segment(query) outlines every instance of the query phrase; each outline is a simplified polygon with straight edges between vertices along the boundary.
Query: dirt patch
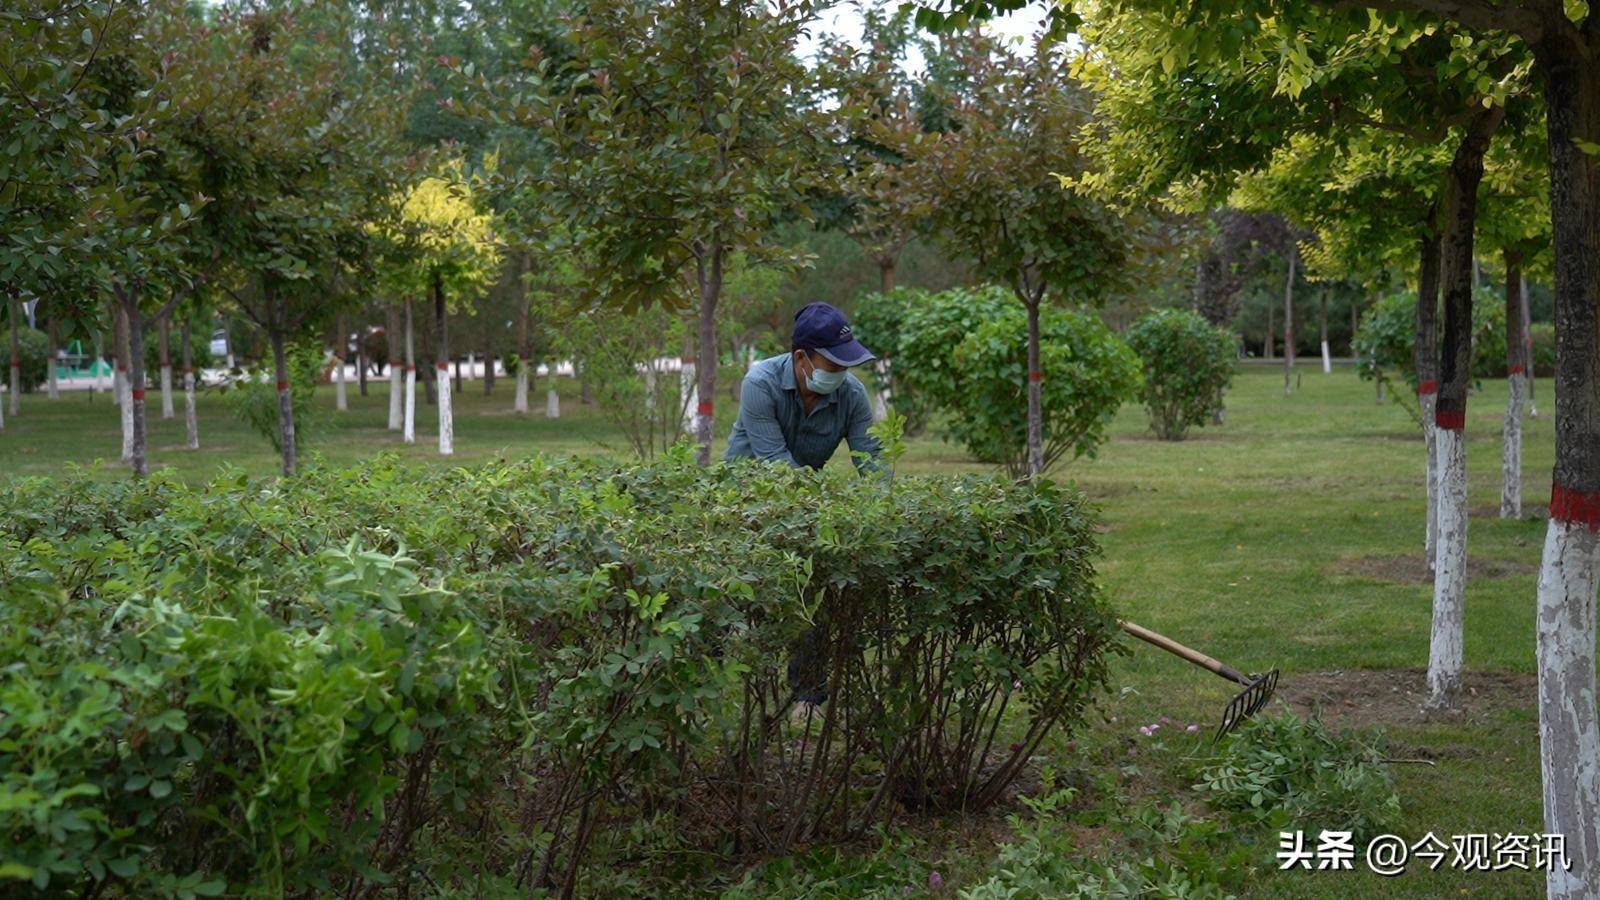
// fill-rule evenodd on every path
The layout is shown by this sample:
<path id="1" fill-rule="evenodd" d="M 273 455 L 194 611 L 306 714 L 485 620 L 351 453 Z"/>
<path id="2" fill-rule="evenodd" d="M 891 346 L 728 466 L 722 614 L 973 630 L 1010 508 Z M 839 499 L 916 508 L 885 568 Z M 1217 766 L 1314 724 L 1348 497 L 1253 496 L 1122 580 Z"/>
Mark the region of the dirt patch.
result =
<path id="1" fill-rule="evenodd" d="M 1433 584 L 1434 577 L 1423 554 L 1387 557 L 1373 556 L 1344 559 L 1330 567 L 1331 574 L 1349 575 L 1410 584 Z M 1517 560 L 1489 559 L 1468 554 L 1468 580 L 1500 578 L 1532 574 L 1538 571 L 1537 565 Z"/>
<path id="2" fill-rule="evenodd" d="M 1326 722 L 1343 727 L 1369 727 L 1412 726 L 1437 721 L 1483 721 L 1504 710 L 1533 708 L 1537 701 L 1537 678 L 1532 675 L 1497 672 L 1468 671 L 1465 675 L 1462 709 L 1459 713 L 1425 713 L 1422 708 L 1426 695 L 1426 670 L 1421 668 L 1380 670 L 1345 670 L 1287 675 L 1281 678 L 1277 695 L 1302 714 L 1317 712 Z M 1448 755 L 1451 748 L 1433 748 L 1440 755 Z"/>
<path id="3" fill-rule="evenodd" d="M 1531 504 L 1523 503 L 1521 520 L 1525 521 L 1544 520 L 1549 519 L 1548 504 Z M 1468 511 L 1470 518 L 1495 519 L 1500 517 L 1500 507 L 1496 504 L 1470 507 Z"/>

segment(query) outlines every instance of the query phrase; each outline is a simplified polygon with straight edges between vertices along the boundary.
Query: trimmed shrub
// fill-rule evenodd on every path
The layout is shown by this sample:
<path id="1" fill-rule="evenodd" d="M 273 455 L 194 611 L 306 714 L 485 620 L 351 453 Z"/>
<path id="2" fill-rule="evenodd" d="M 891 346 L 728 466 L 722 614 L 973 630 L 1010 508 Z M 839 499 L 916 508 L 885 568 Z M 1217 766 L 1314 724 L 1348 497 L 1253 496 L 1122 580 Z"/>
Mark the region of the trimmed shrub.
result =
<path id="1" fill-rule="evenodd" d="M 1180 309 L 1164 309 L 1150 313 L 1134 323 L 1126 333 L 1126 339 L 1140 359 L 1143 377 L 1142 398 L 1150 416 L 1152 429 L 1164 440 L 1181 440 L 1191 426 L 1203 426 L 1234 375 L 1236 352 L 1234 336 L 1229 332 L 1213 326 L 1196 312 Z"/>
<path id="2" fill-rule="evenodd" d="M 977 460 L 1001 464 L 1015 477 L 1026 472 L 1027 391 L 1027 313 L 1009 292 L 992 286 L 972 290 L 958 289 L 930 296 L 927 303 L 909 313 L 902 325 L 900 355 L 895 367 L 897 382 L 909 383 L 918 398 L 948 414 L 943 421 L 945 438 L 960 441 Z M 1041 310 L 1041 355 L 1045 465 L 1049 466 L 1063 457 L 1094 456 L 1118 407 L 1139 390 L 1138 361 L 1130 349 L 1095 316 L 1053 308 Z"/>
<path id="3" fill-rule="evenodd" d="M 786 849 L 800 842 L 855 838 L 892 819 L 931 810 L 976 809 L 996 799 L 1050 733 L 1075 727 L 1103 681 L 1116 624 L 1095 583 L 1092 514 L 1081 494 L 989 476 L 857 479 L 745 462 L 700 469 L 677 447 L 650 467 L 539 459 L 474 469 L 407 471 L 389 456 L 352 470 L 312 470 L 290 481 L 257 481 L 233 470 L 195 489 L 158 474 L 144 482 L 97 483 L 85 474 L 10 482 L 0 494 L 0 836 L 0 876 L 40 892 L 139 895 L 443 893 L 504 896 L 578 891 L 586 848 L 671 816 L 681 845 L 698 853 Z M 804 723 L 790 719 L 787 664 L 800 637 L 808 635 L 829 699 Z"/>

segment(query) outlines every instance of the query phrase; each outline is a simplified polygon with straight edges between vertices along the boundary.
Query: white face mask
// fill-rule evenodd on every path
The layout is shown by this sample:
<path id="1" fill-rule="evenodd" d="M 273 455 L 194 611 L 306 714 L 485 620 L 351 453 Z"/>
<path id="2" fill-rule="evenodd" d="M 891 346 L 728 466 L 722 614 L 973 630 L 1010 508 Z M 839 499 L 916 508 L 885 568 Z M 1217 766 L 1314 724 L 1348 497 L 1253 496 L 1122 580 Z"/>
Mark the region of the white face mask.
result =
<path id="1" fill-rule="evenodd" d="M 818 368 L 806 356 L 806 360 L 810 370 L 805 379 L 805 387 L 814 394 L 825 395 L 834 392 L 845 381 L 846 371 L 841 370 L 836 372 Z"/>

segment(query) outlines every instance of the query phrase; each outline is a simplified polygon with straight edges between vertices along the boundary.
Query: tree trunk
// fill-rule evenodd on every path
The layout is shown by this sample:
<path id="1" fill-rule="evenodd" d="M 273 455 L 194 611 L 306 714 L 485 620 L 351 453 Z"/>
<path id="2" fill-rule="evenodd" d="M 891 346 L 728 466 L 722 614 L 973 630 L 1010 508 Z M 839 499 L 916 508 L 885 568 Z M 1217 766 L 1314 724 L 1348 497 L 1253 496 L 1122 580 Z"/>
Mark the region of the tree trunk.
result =
<path id="1" fill-rule="evenodd" d="M 292 394 L 287 364 L 284 329 L 275 325 L 270 331 L 269 338 L 273 354 L 279 415 L 280 436 L 282 459 L 282 474 L 287 477 L 295 474 L 297 464 Z"/>
<path id="2" fill-rule="evenodd" d="M 345 368 L 345 356 L 347 352 L 347 334 L 344 324 L 344 316 L 338 316 L 335 321 L 335 338 L 332 357 L 334 379 L 336 411 L 348 411 L 347 402 Z"/>
<path id="3" fill-rule="evenodd" d="M 121 288 L 117 292 L 117 299 L 122 305 L 130 365 L 127 409 L 131 432 L 129 462 L 135 476 L 141 478 L 148 474 L 145 396 L 144 322 L 139 303 L 141 295 L 138 289 Z"/>
<path id="4" fill-rule="evenodd" d="M 1286 398 L 1292 394 L 1292 379 L 1295 356 L 1295 340 L 1293 324 L 1294 314 L 1294 285 L 1297 272 L 1298 250 L 1297 246 L 1291 238 L 1284 295 L 1284 380 L 1283 393 Z"/>
<path id="5" fill-rule="evenodd" d="M 1328 338 L 1327 303 L 1327 290 L 1325 287 L 1320 294 L 1320 338 L 1323 372 L 1330 375 L 1332 371 L 1331 362 L 1331 356 Z"/>
<path id="6" fill-rule="evenodd" d="M 1030 298 L 1026 304 L 1028 329 L 1027 346 L 1027 426 L 1026 438 L 1027 470 L 1029 478 L 1040 478 L 1044 469 L 1044 460 L 1042 430 L 1042 374 L 1040 354 L 1040 336 L 1039 305 L 1042 299 L 1042 291 Z"/>
<path id="7" fill-rule="evenodd" d="M 369 362 L 367 344 L 369 336 L 369 327 L 363 314 L 359 332 L 356 341 L 358 392 L 361 397 L 368 397 L 368 368 Z"/>
<path id="8" fill-rule="evenodd" d="M 1520 310 L 1523 337 L 1526 384 L 1529 417 L 1538 419 L 1538 412 L 1535 400 L 1535 382 L 1536 376 L 1532 344 L 1530 307 L 1529 303 L 1527 278 L 1524 274 L 1519 280 Z"/>
<path id="9" fill-rule="evenodd" d="M 533 366 L 531 339 L 531 309 L 529 301 L 527 279 L 531 272 L 531 254 L 520 254 L 519 276 L 514 290 L 517 306 L 516 328 L 517 354 L 518 362 L 514 395 L 513 412 L 520 414 L 527 414 L 529 383 Z"/>
<path id="10" fill-rule="evenodd" d="M 10 323 L 9 413 L 14 417 L 20 414 L 20 399 L 22 391 L 20 337 L 19 339 L 19 321 L 22 311 L 14 293 L 8 296 L 8 316 Z"/>
<path id="11" fill-rule="evenodd" d="M 486 323 L 483 329 L 483 385 L 485 397 L 491 396 L 495 383 L 495 360 L 494 345 L 491 332 Z"/>
<path id="12" fill-rule="evenodd" d="M 697 382 L 698 398 L 695 414 L 695 434 L 699 449 L 697 460 L 702 467 L 710 464 L 714 425 L 714 401 L 717 371 L 717 345 L 715 329 L 715 314 L 722 287 L 724 247 L 718 233 L 714 244 L 697 258 L 697 278 L 700 296 L 697 353 Z"/>
<path id="13" fill-rule="evenodd" d="M 175 419 L 175 410 L 172 387 L 172 365 L 170 347 L 170 316 L 162 316 L 158 326 L 158 335 L 159 371 L 162 408 L 161 416 L 163 420 Z"/>
<path id="14" fill-rule="evenodd" d="M 102 334 L 97 328 L 95 331 L 93 368 L 90 391 L 92 396 L 100 391 L 100 370 L 103 360 Z"/>
<path id="15" fill-rule="evenodd" d="M 438 396 L 438 424 L 439 454 L 444 455 L 453 455 L 452 387 L 450 379 L 448 337 L 448 319 L 441 277 L 435 272 L 432 283 L 433 303 L 437 330 L 436 365 L 437 371 L 436 376 Z"/>
<path id="16" fill-rule="evenodd" d="M 1425 553 L 1429 570 L 1436 571 L 1438 510 L 1437 438 L 1435 420 L 1438 385 L 1438 357 L 1436 349 L 1437 315 L 1441 254 L 1440 236 L 1433 230 L 1436 223 L 1428 222 L 1428 231 L 1420 240 L 1419 286 L 1415 318 L 1414 367 L 1418 380 L 1417 390 L 1425 442 L 1427 507 L 1425 529 Z"/>
<path id="17" fill-rule="evenodd" d="M 433 327 L 427 327 L 427 323 L 418 329 L 419 339 L 422 346 L 418 357 L 425 359 L 433 359 L 435 376 L 421 378 L 424 389 L 424 399 L 427 405 L 437 405 L 437 350 L 434 346 L 437 321 L 432 314 L 432 303 L 428 301 L 425 305 L 426 314 L 432 322 Z"/>
<path id="18" fill-rule="evenodd" d="M 1508 402 L 1503 432 L 1502 488 L 1500 514 L 1502 518 L 1520 518 L 1522 513 L 1521 489 L 1522 473 L 1522 422 L 1526 364 L 1521 324 L 1520 272 L 1521 268 L 1520 254 L 1509 250 L 1504 253 L 1506 271 L 1505 292 Z"/>
<path id="19" fill-rule="evenodd" d="M 386 350 L 388 358 L 390 391 L 387 430 L 402 430 L 404 415 L 402 394 L 404 389 L 405 367 L 402 361 L 402 334 L 404 330 L 401 313 L 397 304 L 390 303 L 386 310 Z"/>
<path id="20" fill-rule="evenodd" d="M 880 276 L 880 292 L 886 293 L 894 289 L 895 285 L 897 264 L 897 256 L 887 254 L 879 255 L 877 260 Z"/>
<path id="21" fill-rule="evenodd" d="M 404 338 L 405 372 L 403 392 L 403 442 L 409 444 L 415 443 L 416 369 L 415 359 L 414 318 L 411 298 L 404 300 Z"/>
<path id="22" fill-rule="evenodd" d="M 196 377 L 192 359 L 191 325 L 186 317 L 181 328 L 181 357 L 185 403 L 185 414 L 188 449 L 199 450 L 196 396 Z"/>
<path id="23" fill-rule="evenodd" d="M 1438 558 L 1436 568 L 1426 707 L 1434 710 L 1455 709 L 1461 701 L 1464 596 L 1467 578 L 1467 480 L 1464 433 L 1467 393 L 1471 378 L 1471 352 L 1473 281 L 1473 246 L 1477 192 L 1490 139 L 1504 112 L 1500 106 L 1475 114 L 1448 170 L 1443 215 L 1441 274 L 1444 291 L 1445 318 L 1440 359 L 1440 385 L 1435 414 L 1440 485 L 1438 493 Z"/>
<path id="24" fill-rule="evenodd" d="M 1267 324 L 1263 341 L 1263 359 L 1270 360 L 1274 358 L 1275 309 L 1269 302 L 1267 314 Z"/>
<path id="25" fill-rule="evenodd" d="M 46 328 L 47 340 L 47 395 L 50 400 L 59 400 L 59 389 L 57 368 L 59 358 L 58 354 L 59 344 L 57 326 L 53 315 L 47 322 Z"/>
<path id="26" fill-rule="evenodd" d="M 547 384 L 546 405 L 546 417 L 552 419 L 557 419 L 561 416 L 560 396 L 557 388 L 558 366 L 556 360 L 552 359 L 548 363 L 549 380 Z"/>
<path id="27" fill-rule="evenodd" d="M 1600 165 L 1582 146 L 1600 143 L 1600 71 L 1557 37 L 1533 49 L 1544 72 L 1551 181 L 1557 359 L 1555 398 L 1555 454 L 1548 530 L 1538 591 L 1536 616 L 1545 833 L 1564 835 L 1567 865 L 1547 868 L 1547 895 L 1553 899 L 1600 897 L 1600 733 L 1596 712 L 1596 594 L 1600 587 Z"/>
<path id="28" fill-rule="evenodd" d="M 118 379 L 117 393 L 120 404 L 123 442 L 122 447 L 122 462 L 131 463 L 133 458 L 134 428 L 132 413 L 132 406 L 129 396 L 130 386 L 129 381 L 128 362 L 130 358 L 130 331 L 125 308 L 118 297 L 114 297 L 113 302 L 116 308 L 115 319 L 117 326 L 118 357 L 116 372 Z"/>
<path id="29" fill-rule="evenodd" d="M 677 425 L 684 433 L 691 433 L 695 428 L 699 397 L 696 377 L 697 367 L 692 347 L 685 347 L 680 362 L 680 405 Z"/>

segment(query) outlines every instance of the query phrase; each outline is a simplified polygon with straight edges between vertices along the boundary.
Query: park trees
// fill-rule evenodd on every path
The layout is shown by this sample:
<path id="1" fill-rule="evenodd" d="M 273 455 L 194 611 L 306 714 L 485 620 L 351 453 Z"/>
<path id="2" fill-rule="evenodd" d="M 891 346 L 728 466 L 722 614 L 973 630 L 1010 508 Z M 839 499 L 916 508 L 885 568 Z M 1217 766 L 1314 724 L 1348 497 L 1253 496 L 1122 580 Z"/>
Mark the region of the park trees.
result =
<path id="1" fill-rule="evenodd" d="M 412 353 L 411 298 L 427 295 L 435 317 L 435 376 L 438 394 L 439 426 L 439 451 L 443 456 L 454 453 L 448 322 L 450 306 L 459 306 L 485 289 L 494 278 L 501 260 L 490 217 L 475 206 L 471 182 L 460 160 L 448 161 L 406 188 L 395 204 L 394 223 L 377 223 L 374 229 L 390 238 L 394 244 L 392 286 L 403 297 L 406 308 L 405 340 L 408 354 Z M 414 360 L 408 356 L 408 373 L 414 373 Z M 408 394 L 407 409 L 414 409 L 414 400 Z"/>
<path id="2" fill-rule="evenodd" d="M 978 274 L 1008 288 L 1027 312 L 1027 475 L 1039 476 L 1047 462 L 1043 423 L 1040 312 L 1047 295 L 1066 302 L 1091 303 L 1103 298 L 1126 263 L 1130 241 L 1128 226 L 1107 206 L 1063 182 L 1086 171 L 1078 135 L 1091 119 L 1091 96 L 1066 75 L 1063 51 L 1041 41 L 1022 54 L 980 35 L 971 33 L 949 40 L 946 49 L 963 67 L 945 131 L 925 135 L 882 130 L 878 138 L 915 165 L 916 190 L 928 199 L 929 227 L 952 252 L 972 258 Z"/>
<path id="3" fill-rule="evenodd" d="M 1589 6 L 1545 0 L 1515 5 L 1479 0 L 1442 4 L 1426 0 L 1372 0 L 1347 4 L 1292 4 L 1269 0 L 1234 3 L 1175 4 L 1143 0 L 1116 6 L 1141 8 L 1159 13 L 1145 39 L 1170 71 L 1194 59 L 1237 60 L 1243 37 L 1270 29 L 1282 38 L 1264 53 L 1280 74 L 1273 87 L 1295 95 L 1324 76 L 1312 52 L 1329 25 L 1342 32 L 1399 35 L 1452 24 L 1465 39 L 1457 47 L 1485 39 L 1518 41 L 1532 57 L 1545 108 L 1552 223 L 1557 326 L 1557 445 L 1549 523 L 1538 596 L 1541 736 L 1547 830 L 1566 834 L 1571 867 L 1551 867 L 1546 884 L 1550 897 L 1585 897 L 1600 893 L 1600 723 L 1596 708 L 1595 613 L 1600 577 L 1600 159 L 1594 151 L 1600 144 L 1600 24 Z M 1078 9 L 1057 6 L 1056 21 L 1064 28 L 1079 24 Z M 962 17 L 993 8 L 983 0 L 955 4 Z M 1406 63 L 1403 56 L 1373 58 L 1397 70 Z M 1471 169 L 1470 152 L 1454 181 L 1459 188 Z M 941 12 L 930 10 L 922 18 L 933 25 L 945 20 Z M 1465 205 L 1445 221 L 1459 223 Z"/>
<path id="4" fill-rule="evenodd" d="M 202 211 L 202 226 L 223 272 L 219 280 L 244 314 L 265 332 L 272 351 L 283 474 L 295 473 L 294 407 L 289 376 L 288 343 L 329 311 L 326 303 L 341 265 L 368 253 L 364 225 L 388 175 L 397 104 L 375 74 L 355 72 L 341 55 L 344 44 L 335 38 L 341 20 L 316 22 L 317 32 L 309 32 L 307 23 L 279 10 L 251 10 L 226 15 L 206 49 L 223 63 L 217 78 L 226 96 L 190 124 L 189 140 L 205 161 L 199 178 L 202 191 L 213 200 Z"/>
<path id="5" fill-rule="evenodd" d="M 703 462 L 710 460 L 718 353 L 716 314 L 729 258 L 736 253 L 753 262 L 780 261 L 785 255 L 767 240 L 775 223 L 803 204 L 804 192 L 820 159 L 825 115 L 810 102 L 811 75 L 795 56 L 795 44 L 813 14 L 805 4 L 714 3 L 703 0 L 602 0 L 588 5 L 563 36 L 571 57 L 562 61 L 537 52 L 515 87 L 501 87 L 498 103 L 510 108 L 502 114 L 513 122 L 540 127 L 552 150 L 533 169 L 554 207 L 582 241 L 578 259 L 586 298 L 634 307 L 658 303 L 697 308 L 695 435 Z"/>

